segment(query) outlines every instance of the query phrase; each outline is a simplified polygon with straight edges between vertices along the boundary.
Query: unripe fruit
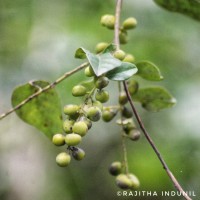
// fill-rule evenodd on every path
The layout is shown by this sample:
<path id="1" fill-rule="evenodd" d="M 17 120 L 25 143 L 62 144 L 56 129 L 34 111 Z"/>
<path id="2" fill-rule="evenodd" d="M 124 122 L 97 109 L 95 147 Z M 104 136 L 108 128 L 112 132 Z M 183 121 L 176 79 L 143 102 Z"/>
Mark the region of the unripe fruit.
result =
<path id="1" fill-rule="evenodd" d="M 108 101 L 109 99 L 109 93 L 107 91 L 103 90 L 100 90 L 96 92 L 95 96 L 96 100 L 101 101 L 99 102 L 104 103 Z"/>
<path id="2" fill-rule="evenodd" d="M 127 30 L 127 29 L 131 29 L 135 28 L 137 24 L 137 20 L 133 17 L 129 17 L 131 18 L 127 18 L 123 23 L 123 28 Z"/>
<path id="3" fill-rule="evenodd" d="M 80 143 L 82 139 L 80 135 L 78 134 L 73 133 L 71 134 L 66 135 L 65 139 L 65 143 L 69 146 L 75 146 L 79 144 Z"/>
<path id="4" fill-rule="evenodd" d="M 123 174 L 119 174 L 116 178 L 116 183 L 119 188 L 124 189 L 130 189 L 132 185 L 132 181 L 131 180 L 127 175 Z"/>
<path id="5" fill-rule="evenodd" d="M 119 37 L 120 43 L 121 44 L 126 44 L 128 41 L 127 32 L 125 31 L 120 31 Z"/>
<path id="6" fill-rule="evenodd" d="M 79 114 L 80 106 L 72 104 L 68 104 L 70 105 L 65 105 L 64 108 L 64 114 L 71 116 L 69 117 Z"/>
<path id="7" fill-rule="evenodd" d="M 114 15 L 106 14 L 107 15 L 103 15 L 101 18 L 101 19 L 100 23 L 104 26 L 110 29 L 114 29 L 115 20 L 115 16 Z"/>
<path id="8" fill-rule="evenodd" d="M 140 131 L 139 130 L 134 128 L 135 129 L 130 130 L 127 135 L 128 135 L 128 138 L 134 141 L 140 140 L 139 139 L 141 135 Z"/>
<path id="9" fill-rule="evenodd" d="M 103 106 L 101 102 L 99 101 L 94 101 L 92 104 L 92 105 L 97 107 L 101 109 L 99 110 L 103 110 Z"/>
<path id="10" fill-rule="evenodd" d="M 60 134 L 55 134 L 52 139 L 52 143 L 57 146 L 61 146 L 65 144 L 65 139 L 64 135 Z"/>
<path id="11" fill-rule="evenodd" d="M 135 57 L 133 55 L 129 54 L 127 54 L 123 60 L 123 62 L 127 62 L 134 63 L 135 61 Z"/>
<path id="12" fill-rule="evenodd" d="M 98 43 L 95 48 L 96 53 L 99 53 L 103 51 L 107 48 L 109 44 L 104 42 L 100 42 L 102 43 Z"/>
<path id="13" fill-rule="evenodd" d="M 123 92 L 120 92 L 119 96 L 119 100 L 118 98 L 119 101 L 119 104 L 124 105 L 128 102 L 128 99 L 126 94 L 123 90 Z"/>
<path id="14" fill-rule="evenodd" d="M 136 128 L 136 126 L 133 121 L 131 121 L 125 124 L 123 124 L 123 130 L 124 130 L 126 134 L 130 134 L 129 133 L 131 130 Z"/>
<path id="15" fill-rule="evenodd" d="M 93 70 L 92 67 L 89 66 L 85 68 L 84 72 L 87 77 L 91 77 L 95 75 Z"/>
<path id="16" fill-rule="evenodd" d="M 125 58 L 126 54 L 123 50 L 116 50 L 113 55 L 114 57 L 120 60 L 123 60 Z"/>
<path id="17" fill-rule="evenodd" d="M 103 76 L 99 77 L 96 78 L 98 79 L 94 80 L 95 82 L 95 84 L 96 88 L 101 89 L 105 87 L 109 84 L 109 79 L 107 77 Z"/>
<path id="18" fill-rule="evenodd" d="M 90 107 L 89 107 L 86 112 L 87 114 L 88 119 L 90 119 L 90 120 L 95 122 L 99 120 L 101 117 L 101 111 L 98 107 L 94 106 Z"/>
<path id="19" fill-rule="evenodd" d="M 139 188 L 140 184 L 140 182 L 138 178 L 133 174 L 129 174 L 127 175 L 129 179 L 130 179 L 132 184 L 131 185 L 130 189 L 131 189 L 135 190 Z"/>
<path id="20" fill-rule="evenodd" d="M 88 130 L 88 128 L 87 124 L 83 121 L 77 121 L 79 122 L 75 122 L 72 128 L 72 130 L 73 132 L 78 134 L 83 137 L 84 136 L 85 136 Z"/>
<path id="21" fill-rule="evenodd" d="M 110 165 L 109 170 L 110 174 L 114 176 L 119 175 L 122 171 L 122 166 L 121 162 L 117 161 L 115 162 L 114 162 Z"/>
<path id="22" fill-rule="evenodd" d="M 116 115 L 118 111 L 117 109 L 113 109 L 107 108 L 103 110 L 102 115 L 102 119 L 106 122 L 110 122 Z"/>
<path id="23" fill-rule="evenodd" d="M 139 86 L 138 82 L 132 79 L 133 80 L 129 80 L 128 83 L 128 89 L 131 95 L 135 94 L 138 90 Z"/>
<path id="24" fill-rule="evenodd" d="M 85 153 L 84 150 L 83 150 L 80 148 L 74 148 L 72 152 L 72 154 L 73 158 L 79 161 L 83 159 L 85 157 Z"/>
<path id="25" fill-rule="evenodd" d="M 69 165 L 69 164 L 71 160 L 71 158 L 69 154 L 65 152 L 61 152 L 63 153 L 59 153 L 56 157 L 56 162 L 59 166 L 64 167 L 68 165 Z"/>
<path id="26" fill-rule="evenodd" d="M 72 95 L 76 97 L 83 96 L 85 95 L 87 91 L 85 87 L 81 85 L 77 85 L 73 87 L 72 91 Z"/>
<path id="27" fill-rule="evenodd" d="M 63 129 L 65 132 L 66 133 L 72 133 L 72 129 L 74 122 L 73 120 L 66 119 L 63 123 Z"/>
<path id="28" fill-rule="evenodd" d="M 122 114 L 125 118 L 131 118 L 133 115 L 132 111 L 127 108 L 128 107 L 123 107 Z"/>
<path id="29" fill-rule="evenodd" d="M 83 116 L 79 119 L 79 121 L 83 121 L 85 124 L 86 122 L 86 124 L 88 128 L 88 131 L 92 126 L 92 124 L 91 119 L 90 121 L 87 117 Z"/>

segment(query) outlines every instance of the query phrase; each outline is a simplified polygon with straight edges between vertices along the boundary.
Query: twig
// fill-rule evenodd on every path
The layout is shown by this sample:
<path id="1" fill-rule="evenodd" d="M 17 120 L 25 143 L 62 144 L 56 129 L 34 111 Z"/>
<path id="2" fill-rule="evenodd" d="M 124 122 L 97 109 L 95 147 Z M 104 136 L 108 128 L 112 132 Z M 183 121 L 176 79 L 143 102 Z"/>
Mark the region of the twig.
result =
<path id="1" fill-rule="evenodd" d="M 88 65 L 88 63 L 84 63 L 74 69 L 68 72 L 67 72 L 63 75 L 57 79 L 57 80 L 43 88 L 41 88 L 35 93 L 31 95 L 26 99 L 13 108 L 6 112 L 0 115 L 0 120 L 1 120 L 10 114 L 19 109 L 27 103 L 44 92 L 45 92 L 50 89 L 54 87 L 59 83 L 68 77 L 75 73 L 84 68 Z M 32 84 L 31 82 L 30 84 Z"/>
<path id="2" fill-rule="evenodd" d="M 144 125 L 133 103 L 132 99 L 128 90 L 127 85 L 125 81 L 123 81 L 124 89 L 126 93 L 128 100 L 131 106 L 133 112 L 137 120 L 139 125 L 147 140 L 153 149 L 160 161 L 162 165 L 169 177 L 172 181 L 176 189 L 181 192 L 185 199 L 188 200 L 192 200 L 182 188 L 168 167 L 161 155 L 154 143 L 149 134 L 146 130 Z M 122 0 L 117 0 L 116 6 L 115 17 L 115 23 L 114 38 L 114 42 L 116 46 L 116 49 L 120 49 L 119 34 L 119 27 L 121 10 L 122 4 Z M 121 84 L 120 82 L 119 84 Z M 119 86 L 120 88 L 120 85 Z"/>
<path id="3" fill-rule="evenodd" d="M 184 196 L 186 200 L 192 200 L 182 188 L 181 186 L 168 167 L 154 143 L 146 129 L 136 109 L 132 100 L 129 92 L 127 86 L 126 82 L 124 81 L 123 83 L 126 94 L 129 102 L 139 125 L 147 140 L 153 149 L 161 163 L 164 169 L 168 175 L 169 177 L 172 181 L 176 189 L 181 192 L 183 196 Z"/>

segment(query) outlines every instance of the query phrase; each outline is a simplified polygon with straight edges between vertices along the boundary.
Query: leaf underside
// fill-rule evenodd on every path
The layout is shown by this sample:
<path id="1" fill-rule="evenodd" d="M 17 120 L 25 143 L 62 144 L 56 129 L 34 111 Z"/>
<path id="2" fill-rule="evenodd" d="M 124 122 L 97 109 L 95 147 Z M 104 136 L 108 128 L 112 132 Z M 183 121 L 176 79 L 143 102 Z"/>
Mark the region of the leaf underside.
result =
<path id="1" fill-rule="evenodd" d="M 60 100 L 57 93 L 55 89 L 49 89 L 49 90 L 41 94 L 33 99 L 27 103 L 22 107 L 20 109 L 16 110 L 16 114 L 24 121 L 29 124 L 35 127 L 44 133 L 47 137 L 51 139 L 54 134 L 58 132 L 62 132 L 62 117 Z M 20 103 L 31 95 L 38 91 L 38 87 L 43 88 L 48 85 L 49 85 L 49 83 L 45 81 L 34 81 L 34 84 L 31 84 L 27 83 L 18 87 L 14 89 L 11 100 L 12 102 L 12 106 L 14 107 Z"/>
<path id="2" fill-rule="evenodd" d="M 173 12 L 177 12 L 193 18 L 193 19 L 200 21 L 200 1 L 198 0 L 154 0 L 157 4 L 166 9 Z"/>
<path id="3" fill-rule="evenodd" d="M 141 103 L 142 107 L 149 111 L 156 112 L 166 108 L 169 108 L 175 105 L 176 101 L 175 99 L 165 88 L 156 86 L 157 87 L 153 87 L 143 88 L 139 89 L 137 93 L 131 96 L 136 101 Z"/>

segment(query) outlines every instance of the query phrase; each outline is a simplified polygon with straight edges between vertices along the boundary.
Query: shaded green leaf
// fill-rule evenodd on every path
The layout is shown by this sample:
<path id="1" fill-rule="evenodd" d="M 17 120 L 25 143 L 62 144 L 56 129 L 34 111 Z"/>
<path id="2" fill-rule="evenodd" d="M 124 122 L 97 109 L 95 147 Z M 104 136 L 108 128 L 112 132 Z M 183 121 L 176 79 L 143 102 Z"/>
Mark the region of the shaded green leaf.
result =
<path id="1" fill-rule="evenodd" d="M 160 87 L 148 87 L 150 88 L 145 88 L 139 89 L 137 93 L 131 96 L 136 101 L 140 102 L 142 105 L 146 110 L 155 112 L 163 109 L 172 107 L 176 102 L 175 98 L 164 88 Z"/>
<path id="2" fill-rule="evenodd" d="M 41 94 L 30 101 L 18 110 L 16 110 L 16 114 L 24 121 L 29 124 L 35 127 L 41 131 L 48 137 L 51 139 L 54 134 L 58 132 L 62 132 L 62 120 L 61 107 L 60 100 L 57 93 L 54 89 L 49 89 L 49 90 Z M 48 85 L 49 85 L 49 83 L 45 81 L 34 81 L 33 84 L 26 83 L 26 84 L 19 86 L 15 88 L 12 94 L 12 106 L 14 107 L 20 103 L 31 95 L 38 91 L 38 87 L 43 88 Z"/>
<path id="3" fill-rule="evenodd" d="M 116 45 L 112 44 L 109 45 L 109 46 L 104 49 L 103 53 L 111 52 L 116 50 Z"/>
<path id="4" fill-rule="evenodd" d="M 138 69 L 137 75 L 138 75 L 147 80 L 154 81 L 159 81 L 163 79 L 163 77 L 160 72 L 159 68 L 154 64 L 148 61 L 142 61 L 137 63 L 136 64 L 136 65 Z"/>
<path id="5" fill-rule="evenodd" d="M 88 61 L 93 69 L 96 76 L 99 76 L 121 65 L 121 61 L 113 57 L 111 53 L 107 52 L 102 54 L 96 55 L 83 48 L 80 48 L 76 51 L 75 56 L 77 58 L 84 58 L 84 54 L 87 57 Z"/>
<path id="6" fill-rule="evenodd" d="M 170 11 L 175 12 L 181 13 L 188 16 L 200 21 L 200 1 L 198 0 L 154 0 L 157 4 Z"/>
<path id="7" fill-rule="evenodd" d="M 105 75 L 111 80 L 120 81 L 126 80 L 136 73 L 137 72 L 137 68 L 134 64 L 126 62 L 121 62 L 121 65 L 110 71 Z"/>

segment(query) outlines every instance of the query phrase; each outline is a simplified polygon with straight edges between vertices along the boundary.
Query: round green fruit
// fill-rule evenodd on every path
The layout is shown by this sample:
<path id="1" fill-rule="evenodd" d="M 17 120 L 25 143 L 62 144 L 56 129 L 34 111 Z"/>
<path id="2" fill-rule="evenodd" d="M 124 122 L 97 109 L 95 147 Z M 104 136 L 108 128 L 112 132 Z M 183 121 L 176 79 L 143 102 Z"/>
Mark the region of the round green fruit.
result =
<path id="1" fill-rule="evenodd" d="M 101 18 L 101 19 L 100 23 L 104 26 L 110 29 L 114 29 L 115 21 L 115 16 L 114 15 L 106 14 L 107 15 L 103 15 Z"/>
<path id="2" fill-rule="evenodd" d="M 122 113 L 123 117 L 127 118 L 131 118 L 133 115 L 132 111 L 128 109 L 128 108 L 124 106 L 122 110 Z"/>
<path id="3" fill-rule="evenodd" d="M 103 51 L 107 48 L 109 44 L 104 42 L 100 42 L 102 43 L 98 43 L 95 48 L 96 53 L 99 53 Z"/>
<path id="4" fill-rule="evenodd" d="M 75 133 L 71 133 L 73 134 L 67 134 L 65 138 L 65 143 L 69 146 L 74 146 L 78 145 L 81 141 L 82 139 L 80 135 Z"/>
<path id="5" fill-rule="evenodd" d="M 110 122 L 116 115 L 118 111 L 117 109 L 113 109 L 107 108 L 103 110 L 102 115 L 102 119 L 106 122 Z"/>
<path id="6" fill-rule="evenodd" d="M 129 17 L 131 18 L 127 18 L 123 23 L 123 28 L 126 29 L 126 30 L 135 28 L 137 24 L 137 20 L 133 17 Z"/>
<path id="7" fill-rule="evenodd" d="M 106 91 L 104 90 L 100 90 L 96 92 L 95 96 L 96 100 L 102 102 L 100 103 L 104 103 L 108 101 L 109 99 L 109 93 Z"/>
<path id="8" fill-rule="evenodd" d="M 106 87 L 109 83 L 109 79 L 107 77 L 103 76 L 99 77 L 98 76 L 95 80 L 95 84 L 96 88 L 101 89 Z"/>
<path id="9" fill-rule="evenodd" d="M 79 119 L 79 121 L 83 121 L 85 124 L 86 122 L 86 124 L 88 128 L 88 131 L 92 126 L 92 124 L 91 119 L 90 121 L 87 117 L 83 116 Z"/>
<path id="10" fill-rule="evenodd" d="M 116 50 L 113 55 L 114 57 L 120 60 L 123 60 L 125 58 L 126 54 L 123 50 Z"/>
<path id="11" fill-rule="evenodd" d="M 135 57 L 133 55 L 129 54 L 127 54 L 123 60 L 123 62 L 127 62 L 134 63 L 135 61 Z"/>
<path id="12" fill-rule="evenodd" d="M 138 90 L 139 86 L 138 82 L 132 79 L 133 80 L 129 80 L 128 83 L 128 89 L 131 95 L 135 94 Z"/>
<path id="13" fill-rule="evenodd" d="M 103 110 L 103 106 L 101 102 L 99 101 L 94 101 L 92 104 L 92 105 L 97 107 L 101 109 L 99 110 Z"/>
<path id="14" fill-rule="evenodd" d="M 130 178 L 125 174 L 119 174 L 116 178 L 116 183 L 119 188 L 124 189 L 130 189 L 132 186 L 132 182 Z"/>
<path id="15" fill-rule="evenodd" d="M 73 158 L 79 161 L 83 159 L 85 157 L 85 153 L 84 150 L 83 150 L 80 148 L 74 148 L 72 152 L 72 154 Z"/>
<path id="16" fill-rule="evenodd" d="M 72 133 L 72 129 L 74 122 L 74 120 L 72 120 L 66 119 L 63 123 L 63 129 L 65 132 L 66 133 Z"/>
<path id="17" fill-rule="evenodd" d="M 137 129 L 133 128 L 135 129 L 130 130 L 127 135 L 129 136 L 127 137 L 131 140 L 135 141 L 139 140 L 140 136 L 141 136 L 141 132 Z"/>
<path id="18" fill-rule="evenodd" d="M 92 67 L 88 66 L 89 67 L 86 67 L 84 72 L 87 77 L 91 77 L 95 75 L 93 70 Z"/>
<path id="19" fill-rule="evenodd" d="M 122 163 L 118 161 L 117 161 L 115 162 L 114 162 L 110 165 L 109 170 L 110 174 L 114 176 L 115 176 L 119 175 L 122 171 Z"/>
<path id="20" fill-rule="evenodd" d="M 65 105 L 64 108 L 64 114 L 71 116 L 69 117 L 79 114 L 80 108 L 80 106 L 72 104 L 68 104 L 70 105 Z"/>
<path id="21" fill-rule="evenodd" d="M 126 31 L 120 31 L 119 37 L 120 43 L 121 44 L 126 44 L 128 42 L 128 38 L 127 33 Z"/>
<path id="22" fill-rule="evenodd" d="M 128 99 L 126 94 L 123 90 L 123 92 L 120 92 L 119 97 L 119 104 L 124 105 L 128 102 Z"/>
<path id="23" fill-rule="evenodd" d="M 88 108 L 86 112 L 87 116 L 87 118 L 91 120 L 92 121 L 96 122 L 96 121 L 100 120 L 101 116 L 101 111 L 98 107 L 94 106 L 92 106 Z"/>
<path id="24" fill-rule="evenodd" d="M 76 97 L 83 96 L 85 95 L 87 91 L 85 87 L 81 85 L 77 85 L 73 87 L 72 91 L 72 95 Z"/>
<path id="25" fill-rule="evenodd" d="M 56 162 L 59 166 L 63 167 L 68 166 L 71 160 L 71 158 L 69 154 L 65 152 L 61 152 L 63 153 L 59 153 L 56 157 Z"/>
<path id="26" fill-rule="evenodd" d="M 60 134 L 55 134 L 52 139 L 52 143 L 57 146 L 61 146 L 65 144 L 65 139 L 64 135 Z"/>
<path id="27" fill-rule="evenodd" d="M 88 127 L 86 123 L 83 121 L 77 121 L 79 122 L 75 122 L 72 128 L 72 131 L 77 134 L 78 134 L 83 137 L 84 136 L 85 136 L 88 131 Z"/>
<path id="28" fill-rule="evenodd" d="M 130 189 L 131 189 L 135 190 L 139 188 L 140 184 L 140 182 L 138 178 L 133 174 L 129 174 L 127 175 L 128 177 L 131 181 L 131 185 Z"/>

